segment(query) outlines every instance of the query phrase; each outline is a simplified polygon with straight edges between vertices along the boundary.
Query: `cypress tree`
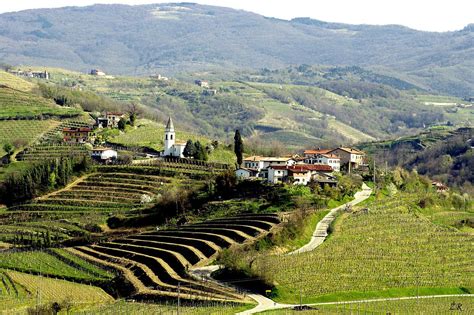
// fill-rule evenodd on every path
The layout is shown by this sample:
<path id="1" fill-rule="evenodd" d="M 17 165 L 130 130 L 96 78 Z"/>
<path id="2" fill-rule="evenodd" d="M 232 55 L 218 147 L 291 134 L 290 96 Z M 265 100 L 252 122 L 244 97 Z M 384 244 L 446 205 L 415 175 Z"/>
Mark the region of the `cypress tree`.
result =
<path id="1" fill-rule="evenodd" d="M 239 130 L 237 130 L 235 131 L 234 142 L 234 151 L 237 159 L 237 163 L 239 167 L 242 165 L 243 161 L 243 149 L 244 151 L 243 142 Z"/>

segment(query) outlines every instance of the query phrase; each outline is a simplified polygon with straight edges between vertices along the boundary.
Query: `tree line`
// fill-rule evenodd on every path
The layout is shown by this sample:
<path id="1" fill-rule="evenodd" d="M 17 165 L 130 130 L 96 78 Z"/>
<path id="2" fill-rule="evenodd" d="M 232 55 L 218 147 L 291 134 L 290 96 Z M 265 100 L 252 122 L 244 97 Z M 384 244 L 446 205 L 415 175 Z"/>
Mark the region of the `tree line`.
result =
<path id="1" fill-rule="evenodd" d="M 30 200 L 48 192 L 65 186 L 71 181 L 73 177 L 90 169 L 92 165 L 89 157 L 85 157 L 77 159 L 66 157 L 62 157 L 56 159 L 46 160 L 32 164 L 26 169 L 22 171 L 13 173 L 7 177 L 0 189 L 0 202 L 10 206 Z"/>

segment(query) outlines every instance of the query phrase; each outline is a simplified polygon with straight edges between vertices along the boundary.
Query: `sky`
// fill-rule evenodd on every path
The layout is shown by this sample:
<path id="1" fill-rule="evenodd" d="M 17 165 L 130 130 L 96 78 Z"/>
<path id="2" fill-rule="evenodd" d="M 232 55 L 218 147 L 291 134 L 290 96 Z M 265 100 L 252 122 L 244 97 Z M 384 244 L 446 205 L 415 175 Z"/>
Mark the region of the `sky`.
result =
<path id="1" fill-rule="evenodd" d="M 460 30 L 470 23 L 474 23 L 474 0 L 469 0 L 182 0 L 186 2 L 223 6 L 254 12 L 262 15 L 284 19 L 290 19 L 296 17 L 309 17 L 329 22 L 337 22 L 355 24 L 398 24 L 419 30 L 432 31 L 449 31 Z M 146 4 L 155 3 L 180 2 L 180 0 L 159 1 L 133 0 L 0 0 L 0 13 L 39 8 L 49 8 L 67 6 L 84 6 L 99 3 Z"/>

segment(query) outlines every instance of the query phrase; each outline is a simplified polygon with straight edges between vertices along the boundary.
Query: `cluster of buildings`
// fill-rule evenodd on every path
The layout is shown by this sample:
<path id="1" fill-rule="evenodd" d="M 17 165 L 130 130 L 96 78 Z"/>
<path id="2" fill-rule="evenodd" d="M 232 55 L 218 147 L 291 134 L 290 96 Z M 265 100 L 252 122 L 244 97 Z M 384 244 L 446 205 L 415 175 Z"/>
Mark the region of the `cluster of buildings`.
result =
<path id="1" fill-rule="evenodd" d="M 31 78 L 35 78 L 49 80 L 50 76 L 49 72 L 45 71 L 35 71 L 29 70 L 25 71 L 21 70 L 8 70 L 8 73 L 18 76 L 21 76 Z"/>
<path id="2" fill-rule="evenodd" d="M 306 185 L 313 180 L 321 184 L 336 185 L 337 183 L 334 173 L 341 171 L 341 165 L 345 165 L 349 172 L 353 169 L 358 169 L 365 165 L 365 153 L 352 148 L 340 147 L 333 149 L 327 149 L 305 150 L 303 156 L 271 157 L 253 156 L 243 159 L 243 167 L 236 169 L 236 176 L 241 179 L 258 179 L 266 181 L 273 184 L 286 182 L 298 185 Z"/>

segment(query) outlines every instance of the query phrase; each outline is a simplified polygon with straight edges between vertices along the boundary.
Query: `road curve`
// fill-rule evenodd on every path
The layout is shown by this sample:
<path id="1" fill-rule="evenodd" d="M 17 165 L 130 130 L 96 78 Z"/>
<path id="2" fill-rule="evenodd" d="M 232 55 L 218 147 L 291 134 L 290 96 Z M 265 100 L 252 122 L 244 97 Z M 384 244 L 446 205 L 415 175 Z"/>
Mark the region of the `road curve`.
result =
<path id="1" fill-rule="evenodd" d="M 316 248 L 322 244 L 326 239 L 328 235 L 328 230 L 330 225 L 335 219 L 338 212 L 344 209 L 348 206 L 353 206 L 358 204 L 370 197 L 373 190 L 364 183 L 361 190 L 354 194 L 354 199 L 351 201 L 338 207 L 332 209 L 317 225 L 313 233 L 311 240 L 307 244 L 296 250 L 287 254 L 289 255 L 298 254 L 314 250 Z"/>

